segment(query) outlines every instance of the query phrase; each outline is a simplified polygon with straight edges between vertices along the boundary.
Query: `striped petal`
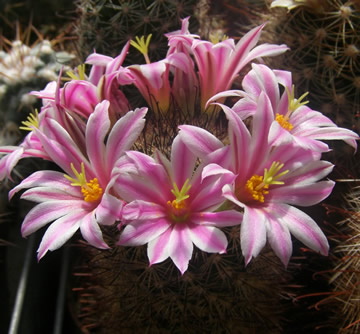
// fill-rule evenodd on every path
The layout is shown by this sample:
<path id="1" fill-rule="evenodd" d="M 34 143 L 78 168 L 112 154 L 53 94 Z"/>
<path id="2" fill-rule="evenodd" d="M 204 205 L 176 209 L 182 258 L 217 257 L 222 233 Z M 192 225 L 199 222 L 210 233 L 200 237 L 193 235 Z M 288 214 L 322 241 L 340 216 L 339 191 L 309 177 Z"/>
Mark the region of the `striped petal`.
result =
<path id="1" fill-rule="evenodd" d="M 250 262 L 252 258 L 257 256 L 266 244 L 266 218 L 264 214 L 260 210 L 252 208 L 246 206 L 245 208 L 244 215 L 240 230 L 240 235 L 241 247 L 243 255 L 245 259 L 245 266 Z"/>
<path id="2" fill-rule="evenodd" d="M 83 211 L 75 211 L 63 217 L 56 220 L 46 231 L 44 235 L 37 251 L 38 253 L 38 260 L 40 260 L 48 251 L 52 251 L 57 249 L 64 245 L 74 234 L 78 230 L 81 218 L 83 217 L 84 213 Z"/>

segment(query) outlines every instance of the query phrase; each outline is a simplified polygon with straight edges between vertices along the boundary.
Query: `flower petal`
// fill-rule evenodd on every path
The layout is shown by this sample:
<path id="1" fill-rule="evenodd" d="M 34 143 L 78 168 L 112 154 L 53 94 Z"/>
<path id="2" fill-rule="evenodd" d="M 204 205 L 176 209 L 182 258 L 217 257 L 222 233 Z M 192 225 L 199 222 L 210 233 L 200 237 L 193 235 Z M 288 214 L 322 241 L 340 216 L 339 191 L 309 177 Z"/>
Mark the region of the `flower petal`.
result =
<path id="1" fill-rule="evenodd" d="M 191 214 L 191 222 L 195 224 L 210 226 L 216 226 L 220 227 L 240 225 L 242 221 L 243 217 L 243 213 L 233 210 L 225 210 L 227 211 L 211 212 L 199 212 Z"/>
<path id="2" fill-rule="evenodd" d="M 49 251 L 55 250 L 59 248 L 72 237 L 79 227 L 79 223 L 84 214 L 84 211 L 74 211 L 57 220 L 49 226 L 44 235 L 37 251 L 38 253 L 38 261 Z"/>
<path id="3" fill-rule="evenodd" d="M 168 248 L 169 239 L 172 232 L 172 228 L 168 228 L 166 231 L 156 238 L 152 240 L 148 243 L 147 254 L 149 259 L 150 265 L 157 263 L 163 262 L 165 260 L 169 257 Z"/>
<path id="4" fill-rule="evenodd" d="M 182 275 L 188 269 L 188 264 L 192 256 L 193 248 L 193 244 L 191 240 L 191 236 L 190 235 L 188 226 L 185 224 L 175 224 L 169 239 L 168 245 L 168 249 L 169 255 L 178 269 L 179 269 Z"/>
<path id="5" fill-rule="evenodd" d="M 203 251 L 211 253 L 219 253 L 221 254 L 226 252 L 227 244 L 228 244 L 227 239 L 225 235 L 222 231 L 217 228 L 213 226 L 206 226 L 195 224 L 191 224 L 189 227 L 189 233 L 191 240 L 197 247 Z"/>
<path id="6" fill-rule="evenodd" d="M 137 246 L 145 244 L 152 240 L 156 238 L 170 228 L 171 224 L 167 219 L 162 218 L 160 219 L 154 219 L 145 221 L 143 220 L 132 221 L 130 224 L 126 225 L 123 231 L 121 232 L 119 240 L 117 243 L 118 245 L 131 246 Z"/>
<path id="7" fill-rule="evenodd" d="M 289 230 L 296 238 L 302 242 L 308 247 L 317 252 L 319 252 L 323 255 L 328 255 L 329 244 L 324 234 L 314 220 L 306 214 L 300 210 L 294 207 L 284 204 L 276 204 L 276 212 L 282 215 L 282 220 Z"/>
<path id="8" fill-rule="evenodd" d="M 242 252 L 245 259 L 245 266 L 250 262 L 252 258 L 257 256 L 266 244 L 266 217 L 261 210 L 256 209 L 246 206 L 245 208 L 244 215 L 240 230 L 240 239 Z"/>
<path id="9" fill-rule="evenodd" d="M 93 246 L 102 249 L 107 249 L 110 247 L 104 242 L 103 238 L 102 233 L 98 224 L 95 217 L 95 211 L 93 210 L 94 211 L 90 212 L 84 216 L 81 220 L 80 225 L 80 230 L 82 235 L 87 242 Z"/>
<path id="10" fill-rule="evenodd" d="M 73 211 L 79 213 L 79 208 L 83 201 L 74 201 L 70 204 L 69 201 L 60 202 L 62 201 L 46 201 L 48 202 L 41 203 L 32 208 L 26 216 L 22 224 L 21 229 L 22 236 L 25 237 L 31 234 L 52 221 L 57 219 L 63 216 L 67 215 Z M 84 214 L 84 210 L 81 210 L 82 214 Z"/>

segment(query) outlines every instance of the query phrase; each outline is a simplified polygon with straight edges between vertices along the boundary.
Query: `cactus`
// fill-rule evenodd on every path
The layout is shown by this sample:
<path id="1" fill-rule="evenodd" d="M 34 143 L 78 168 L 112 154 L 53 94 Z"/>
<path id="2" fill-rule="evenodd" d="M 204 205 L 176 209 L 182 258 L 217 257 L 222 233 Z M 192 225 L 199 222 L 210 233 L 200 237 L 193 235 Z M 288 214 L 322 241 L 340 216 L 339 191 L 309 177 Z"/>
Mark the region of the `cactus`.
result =
<path id="1" fill-rule="evenodd" d="M 95 49 L 99 53 L 106 54 L 110 56 L 114 56 L 118 54 L 125 43 L 136 36 L 146 35 L 152 33 L 153 36 L 149 48 L 149 54 L 150 58 L 159 58 L 164 56 L 167 50 L 167 40 L 163 35 L 168 32 L 178 28 L 178 23 L 180 19 L 193 14 L 195 0 L 180 0 L 175 1 L 169 0 L 142 1 L 110 0 L 79 0 L 76 2 L 78 19 L 75 25 L 74 33 L 78 36 L 77 50 L 82 60 Z M 132 52 L 130 60 L 134 63 L 141 63 L 142 57 L 136 52 Z M 196 21 L 193 20 L 194 24 L 192 30 L 196 25 Z"/>
<path id="2" fill-rule="evenodd" d="M 57 80 L 61 68 L 66 64 L 70 63 L 74 56 L 64 51 L 57 52 L 51 47 L 51 42 L 47 40 L 43 40 L 37 43 L 33 46 L 28 46 L 20 40 L 16 40 L 11 43 L 7 41 L 10 47 L 4 50 L 0 51 L 0 125 L 1 123 L 0 139 L 1 145 L 12 145 L 17 143 L 21 136 L 18 127 L 25 118 L 34 108 L 37 101 L 36 97 L 27 94 L 34 90 L 38 90 L 44 88 L 46 84 L 51 81 Z"/>
<path id="3" fill-rule="evenodd" d="M 134 333 L 138 332 L 161 333 L 275 333 L 281 333 L 282 323 L 282 314 L 291 304 L 291 288 L 287 286 L 291 273 L 282 267 L 271 251 L 264 251 L 245 271 L 238 242 L 239 228 L 227 230 L 231 242 L 227 255 L 194 253 L 194 260 L 187 272 L 182 277 L 171 261 L 149 267 L 145 248 L 115 248 L 105 252 L 96 250 L 82 243 L 78 245 L 85 259 L 74 271 L 73 291 L 80 301 L 74 315 L 78 318 L 83 333 Z M 114 242 L 113 230 L 108 232 Z"/>
<path id="4" fill-rule="evenodd" d="M 359 78 L 360 58 L 359 42 L 360 14 L 359 2 L 353 1 L 339 1 L 335 0 L 313 1 L 294 1 L 296 7 L 284 15 L 284 9 L 273 8 L 268 17 L 275 36 L 290 47 L 291 51 L 283 59 L 285 66 L 294 72 L 294 77 L 301 90 L 310 92 L 309 98 L 315 108 L 330 116 L 338 124 L 350 128 L 356 131 L 360 130 L 359 112 L 360 92 Z"/>

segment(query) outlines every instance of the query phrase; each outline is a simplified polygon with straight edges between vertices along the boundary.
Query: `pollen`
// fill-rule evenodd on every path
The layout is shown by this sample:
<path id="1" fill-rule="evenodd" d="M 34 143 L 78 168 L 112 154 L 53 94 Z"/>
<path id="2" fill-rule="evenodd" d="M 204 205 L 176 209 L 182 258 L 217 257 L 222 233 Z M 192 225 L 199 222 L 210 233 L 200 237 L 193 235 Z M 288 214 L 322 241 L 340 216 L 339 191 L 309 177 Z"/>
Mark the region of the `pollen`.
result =
<path id="1" fill-rule="evenodd" d="M 103 192 L 102 189 L 99 184 L 97 178 L 95 178 L 91 180 L 83 186 L 81 187 L 81 191 L 84 197 L 84 200 L 87 202 L 92 202 L 96 201 L 101 197 Z"/>
<path id="2" fill-rule="evenodd" d="M 284 116 L 277 113 L 276 112 L 276 117 L 275 119 L 280 125 L 282 127 L 286 130 L 291 131 L 293 129 L 293 125 L 287 120 L 286 119 Z"/>
<path id="3" fill-rule="evenodd" d="M 264 170 L 264 175 L 262 176 L 256 174 L 251 177 L 246 183 L 246 188 L 251 195 L 253 199 L 254 199 L 264 204 L 265 199 L 265 195 L 269 195 L 269 185 L 280 185 L 285 183 L 282 181 L 278 181 L 279 178 L 289 172 L 289 170 L 287 170 L 280 172 L 284 165 L 279 162 L 273 162 L 269 170 L 266 167 Z"/>
<path id="4" fill-rule="evenodd" d="M 103 191 L 99 184 L 98 179 L 94 178 L 87 183 L 84 164 L 82 161 L 81 166 L 81 172 L 79 173 L 74 166 L 72 162 L 70 166 L 75 176 L 76 177 L 72 177 L 68 175 L 64 174 L 65 178 L 70 181 L 72 186 L 81 186 L 81 191 L 83 195 L 86 202 L 92 202 L 96 201 L 100 199 L 103 193 Z"/>
<path id="5" fill-rule="evenodd" d="M 261 186 L 263 182 L 263 176 L 255 175 L 254 175 L 247 181 L 246 186 L 247 190 L 250 192 L 253 198 L 254 199 L 262 203 L 264 203 L 265 198 L 264 195 L 266 195 L 270 192 L 266 189 L 268 189 L 269 185 L 265 184 Z"/>

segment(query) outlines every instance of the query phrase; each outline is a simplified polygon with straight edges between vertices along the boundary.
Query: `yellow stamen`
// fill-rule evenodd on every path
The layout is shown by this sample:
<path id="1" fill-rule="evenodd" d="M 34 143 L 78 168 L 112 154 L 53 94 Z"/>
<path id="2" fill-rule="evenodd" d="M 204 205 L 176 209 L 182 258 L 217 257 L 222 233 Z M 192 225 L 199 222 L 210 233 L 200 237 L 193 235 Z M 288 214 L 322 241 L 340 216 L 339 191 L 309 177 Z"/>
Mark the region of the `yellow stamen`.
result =
<path id="1" fill-rule="evenodd" d="M 218 43 L 226 40 L 227 38 L 228 40 L 228 36 L 225 34 L 224 34 L 221 39 L 220 37 L 220 33 L 218 32 L 215 34 L 210 34 L 209 38 L 210 40 L 213 44 L 217 44 Z"/>
<path id="2" fill-rule="evenodd" d="M 146 39 L 146 42 L 145 40 L 145 36 L 141 36 L 141 38 L 140 39 L 137 35 L 135 38 L 136 38 L 136 42 L 133 40 L 130 41 L 130 45 L 131 45 L 141 52 L 144 56 L 145 60 L 147 64 L 150 64 L 150 60 L 148 56 L 148 49 L 152 35 L 153 34 L 149 34 Z"/>
<path id="3" fill-rule="evenodd" d="M 296 99 L 295 100 L 294 93 L 294 89 L 295 91 L 294 85 L 292 85 L 292 89 L 290 93 L 289 90 L 286 86 L 286 89 L 288 97 L 289 102 L 288 109 L 291 113 L 293 112 L 301 106 L 306 104 L 310 102 L 309 101 L 305 101 L 301 102 L 309 93 L 309 92 L 304 93 L 300 98 Z"/>
<path id="4" fill-rule="evenodd" d="M 276 114 L 276 121 L 285 129 L 289 131 L 293 130 L 293 126 L 289 120 L 292 113 L 300 107 L 308 103 L 309 101 L 301 101 L 310 93 L 308 92 L 304 93 L 300 98 L 296 99 L 295 99 L 294 95 L 294 91 L 295 91 L 294 85 L 292 85 L 291 93 L 287 87 L 286 88 L 287 93 L 288 97 L 288 110 L 286 114 L 284 115 Z"/>
<path id="5" fill-rule="evenodd" d="M 263 176 L 258 175 L 254 175 L 247 181 L 246 186 L 247 189 L 250 193 L 254 199 L 262 203 L 265 201 L 265 197 L 269 192 L 268 190 L 270 185 L 279 185 L 285 183 L 282 181 L 278 181 L 279 178 L 289 172 L 289 170 L 284 171 L 280 173 L 279 172 L 285 164 L 280 164 L 280 162 L 273 162 L 269 170 L 265 168 Z"/>
<path id="6" fill-rule="evenodd" d="M 186 220 L 188 216 L 187 206 L 186 201 L 189 197 L 190 196 L 186 193 L 190 190 L 191 186 L 192 185 L 188 185 L 189 179 L 187 179 L 180 190 L 174 181 L 173 185 L 173 189 L 171 191 L 172 193 L 175 197 L 175 199 L 171 201 L 170 200 L 166 203 L 169 205 L 170 209 L 170 216 L 173 221 L 178 222 Z"/>
<path id="7" fill-rule="evenodd" d="M 27 121 L 22 121 L 22 124 L 25 126 L 20 126 L 19 129 L 27 131 L 33 131 L 34 128 L 39 128 L 39 122 L 38 111 L 39 110 L 35 109 L 35 115 L 31 113 L 30 114 L 27 118 Z"/>
<path id="8" fill-rule="evenodd" d="M 86 202 L 91 202 L 96 201 L 101 197 L 103 192 L 102 189 L 99 184 L 97 178 L 94 178 L 88 182 L 87 182 L 86 178 L 85 173 L 84 163 L 81 163 L 81 172 L 79 173 L 75 168 L 72 162 L 71 164 L 71 168 L 75 176 L 75 178 L 73 178 L 68 175 L 64 174 L 64 177 L 70 181 L 72 186 L 79 186 L 81 187 L 81 191 L 83 195 Z"/>
<path id="9" fill-rule="evenodd" d="M 291 131 L 293 129 L 293 125 L 287 120 L 286 121 L 284 116 L 277 113 L 276 112 L 276 117 L 275 119 L 280 125 L 281 126 L 285 129 L 289 131 Z"/>
<path id="10" fill-rule="evenodd" d="M 67 71 L 66 73 L 69 77 L 69 79 L 78 80 L 85 80 L 86 76 L 85 75 L 85 64 L 79 64 L 77 68 L 77 73 L 74 72 L 76 71 Z"/>

